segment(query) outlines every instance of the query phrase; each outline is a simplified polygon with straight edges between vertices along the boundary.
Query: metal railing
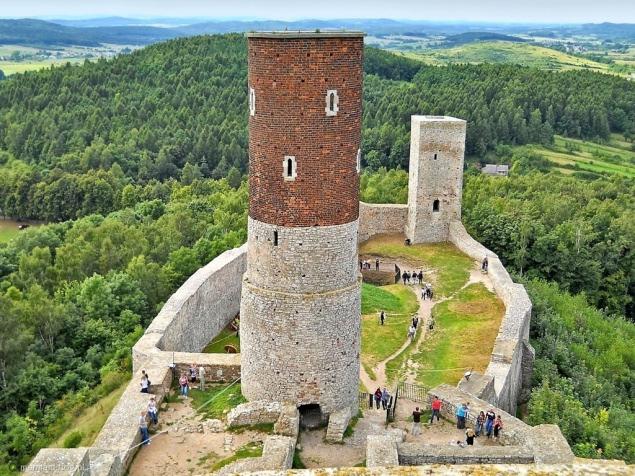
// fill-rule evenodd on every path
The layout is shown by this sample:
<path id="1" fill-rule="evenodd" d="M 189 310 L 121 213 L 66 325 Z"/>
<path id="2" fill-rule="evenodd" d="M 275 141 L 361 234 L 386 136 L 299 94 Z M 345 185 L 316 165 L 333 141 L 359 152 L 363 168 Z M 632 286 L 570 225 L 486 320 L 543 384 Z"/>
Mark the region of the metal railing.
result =
<path id="1" fill-rule="evenodd" d="M 427 387 L 406 382 L 399 382 L 397 386 L 397 392 L 401 398 L 404 398 L 415 402 L 424 403 L 428 403 L 427 395 L 429 390 Z"/>

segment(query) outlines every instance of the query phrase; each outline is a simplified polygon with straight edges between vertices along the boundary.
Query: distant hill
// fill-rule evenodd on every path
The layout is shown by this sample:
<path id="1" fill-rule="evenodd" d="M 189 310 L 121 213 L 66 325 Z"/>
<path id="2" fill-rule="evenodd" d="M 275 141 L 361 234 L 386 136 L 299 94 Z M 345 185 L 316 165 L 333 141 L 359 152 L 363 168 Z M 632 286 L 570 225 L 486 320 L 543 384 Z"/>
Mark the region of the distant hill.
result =
<path id="1" fill-rule="evenodd" d="M 584 58 L 571 55 L 552 49 L 539 46 L 524 42 L 496 41 L 477 41 L 456 46 L 437 48 L 421 52 L 407 53 L 407 56 L 420 59 L 427 63 L 436 65 L 466 63 L 478 64 L 483 63 L 516 64 L 535 67 L 545 70 L 556 70 L 585 69 L 597 71 L 607 71 L 607 65 Z"/>
<path id="2" fill-rule="evenodd" d="M 0 20 L 0 44 L 7 44 L 37 46 L 97 46 L 102 43 L 128 44 L 139 45 L 148 44 L 184 35 L 177 30 L 145 26 L 130 26 L 83 28 L 69 27 L 45 21 L 28 19 L 20 19 L 16 20 Z"/>
<path id="3" fill-rule="evenodd" d="M 492 32 L 468 32 L 446 37 L 443 44 L 447 46 L 457 46 L 474 42 L 487 41 L 498 41 L 521 42 L 526 42 L 527 40 L 518 37 Z"/>

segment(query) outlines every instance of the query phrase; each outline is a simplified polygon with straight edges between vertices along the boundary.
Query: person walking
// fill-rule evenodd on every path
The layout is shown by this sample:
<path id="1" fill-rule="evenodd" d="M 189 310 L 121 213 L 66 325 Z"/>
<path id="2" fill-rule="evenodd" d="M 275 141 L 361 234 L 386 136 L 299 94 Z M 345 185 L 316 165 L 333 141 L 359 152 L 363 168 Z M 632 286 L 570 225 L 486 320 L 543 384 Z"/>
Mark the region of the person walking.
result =
<path id="1" fill-rule="evenodd" d="M 198 373 L 200 388 L 201 391 L 205 391 L 205 367 L 201 364 L 198 369 Z"/>
<path id="2" fill-rule="evenodd" d="M 190 365 L 189 370 L 190 381 L 191 383 L 195 383 L 197 380 L 197 368 L 195 364 L 194 363 Z"/>
<path id="3" fill-rule="evenodd" d="M 421 290 L 421 297 L 423 301 L 425 301 L 427 296 L 427 289 L 424 287 L 422 287 Z"/>
<path id="4" fill-rule="evenodd" d="M 482 262 L 482 270 L 483 272 L 487 272 L 488 270 L 488 260 L 487 256 L 485 256 Z"/>
<path id="5" fill-rule="evenodd" d="M 486 417 L 485 418 L 485 413 L 481 410 L 476 420 L 476 424 L 475 433 L 477 437 L 482 433 L 484 428 Z"/>
<path id="6" fill-rule="evenodd" d="M 146 417 L 146 411 L 141 411 L 139 419 L 139 423 L 138 423 L 141 435 L 141 441 L 144 446 L 150 444 L 150 441 L 148 429 Z"/>
<path id="7" fill-rule="evenodd" d="M 496 416 L 492 408 L 485 413 L 486 420 L 485 424 L 486 434 L 489 439 L 492 435 L 493 428 L 494 424 L 494 421 Z"/>
<path id="8" fill-rule="evenodd" d="M 186 399 L 188 398 L 188 394 L 189 388 L 188 380 L 186 375 L 183 371 L 179 380 L 180 390 L 181 395 Z"/>
<path id="9" fill-rule="evenodd" d="M 413 326 L 415 329 L 415 331 L 418 327 L 419 318 L 416 315 L 413 319 Z"/>
<path id="10" fill-rule="evenodd" d="M 406 284 L 407 274 L 405 270 L 402 275 L 403 282 L 404 286 Z"/>
<path id="11" fill-rule="evenodd" d="M 388 403 L 390 396 L 388 392 L 386 387 L 384 387 L 382 391 L 381 401 L 383 410 L 387 410 L 388 406 Z"/>
<path id="12" fill-rule="evenodd" d="M 375 270 L 378 271 L 379 271 L 380 266 L 380 262 L 379 258 L 376 258 L 375 263 Z"/>
<path id="13" fill-rule="evenodd" d="M 430 421 L 430 424 L 432 424 L 435 417 L 436 416 L 438 423 L 440 420 L 440 412 L 442 405 L 442 401 L 435 395 L 431 404 L 432 413 Z"/>
<path id="14" fill-rule="evenodd" d="M 466 444 L 469 446 L 473 446 L 474 444 L 475 432 L 470 428 L 469 427 L 466 431 Z"/>
<path id="15" fill-rule="evenodd" d="M 456 412 L 457 422 L 457 429 L 465 429 L 465 404 L 460 404 L 457 408 Z"/>
<path id="16" fill-rule="evenodd" d="M 423 274 L 421 270 L 420 270 L 418 274 L 419 285 L 420 284 L 423 282 Z"/>
<path id="17" fill-rule="evenodd" d="M 421 412 L 419 408 L 420 407 L 416 407 L 412 414 L 413 419 L 413 423 L 411 431 L 412 436 L 416 436 L 420 433 L 421 417 Z"/>
<path id="18" fill-rule="evenodd" d="M 149 393 L 149 390 L 150 382 L 147 375 L 144 370 L 143 372 L 142 370 L 142 376 L 140 385 L 141 387 L 141 393 Z"/>
<path id="19" fill-rule="evenodd" d="M 415 337 L 416 329 L 411 325 L 409 328 L 408 333 L 408 337 L 413 341 Z"/>
<path id="20" fill-rule="evenodd" d="M 498 440 L 500 436 L 500 432 L 502 431 L 503 427 L 503 423 L 501 418 L 499 414 L 495 420 L 493 428 L 494 432 L 494 437 Z"/>
<path id="21" fill-rule="evenodd" d="M 385 314 L 384 310 L 381 310 L 380 315 L 380 325 L 384 325 L 385 318 Z"/>
<path id="22" fill-rule="evenodd" d="M 158 423 L 158 409 L 156 403 L 155 397 L 151 397 L 149 402 L 148 405 L 147 413 L 151 423 L 155 425 L 159 424 Z"/>
<path id="23" fill-rule="evenodd" d="M 374 397 L 377 409 L 380 409 L 380 406 L 382 398 L 382 392 L 381 390 L 378 386 L 374 394 Z"/>

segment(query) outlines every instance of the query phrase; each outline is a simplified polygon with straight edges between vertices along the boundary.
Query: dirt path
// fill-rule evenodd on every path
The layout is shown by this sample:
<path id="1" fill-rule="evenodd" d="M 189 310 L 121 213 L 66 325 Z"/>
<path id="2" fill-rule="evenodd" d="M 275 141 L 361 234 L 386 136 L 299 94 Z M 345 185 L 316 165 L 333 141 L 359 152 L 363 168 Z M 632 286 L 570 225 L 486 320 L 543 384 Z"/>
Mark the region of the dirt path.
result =
<path id="1" fill-rule="evenodd" d="M 428 333 L 432 309 L 435 305 L 452 298 L 456 293 L 441 299 L 423 300 L 421 294 L 421 284 L 405 285 L 411 287 L 415 293 L 419 306 L 417 313 L 419 320 L 414 348 L 410 352 L 411 354 L 418 353 Z M 406 336 L 400 348 L 391 355 L 379 363 L 372 369 L 376 377 L 375 380 L 371 378 L 362 366 L 360 369 L 360 380 L 369 392 L 373 392 L 378 387 L 383 387 L 387 385 L 386 367 L 387 363 L 399 356 L 402 352 L 406 352 L 411 343 Z M 488 275 L 481 272 L 479 263 L 474 262 L 467 281 L 460 289 L 461 290 L 472 284 L 481 283 L 492 292 L 494 291 L 491 281 Z M 418 364 L 409 359 L 405 363 L 405 381 L 411 383 L 415 383 L 418 370 Z M 413 266 L 406 264 L 397 261 L 396 265 L 403 269 L 408 269 Z M 428 276 L 435 270 L 427 270 L 425 274 Z M 405 335 L 408 329 L 404 329 Z"/>
<path id="2" fill-rule="evenodd" d="M 129 468 L 127 474 L 131 476 L 142 475 L 171 476 L 177 474 L 210 474 L 211 467 L 215 462 L 233 455 L 236 449 L 248 443 L 256 441 L 262 441 L 265 436 L 261 433 L 249 430 L 241 433 L 233 433 L 222 431 L 217 432 L 210 429 L 205 420 L 201 419 L 192 409 L 189 401 L 181 401 L 171 404 L 164 410 L 159 413 L 159 426 L 155 429 L 157 433 L 151 435 L 152 439 L 150 445 L 140 447 Z"/>

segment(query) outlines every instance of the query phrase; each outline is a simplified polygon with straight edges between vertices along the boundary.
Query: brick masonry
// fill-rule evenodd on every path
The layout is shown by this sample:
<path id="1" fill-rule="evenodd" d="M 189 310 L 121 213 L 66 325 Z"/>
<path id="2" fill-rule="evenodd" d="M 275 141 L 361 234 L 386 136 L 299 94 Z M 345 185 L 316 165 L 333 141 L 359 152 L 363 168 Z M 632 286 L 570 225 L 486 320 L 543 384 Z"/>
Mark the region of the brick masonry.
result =
<path id="1" fill-rule="evenodd" d="M 356 161 L 361 139 L 363 60 L 363 34 L 337 37 L 336 35 L 280 37 L 250 35 L 248 43 L 248 85 L 255 90 L 256 104 L 255 114 L 249 118 L 250 190 L 250 216 L 262 222 L 286 226 L 315 226 L 334 225 L 352 222 L 358 218 L 359 184 Z M 295 156 L 297 164 L 297 175 L 294 181 L 284 181 L 282 164 L 285 156 Z M 337 90 L 339 111 L 333 117 L 325 114 L 325 98 L 328 90 Z"/>

